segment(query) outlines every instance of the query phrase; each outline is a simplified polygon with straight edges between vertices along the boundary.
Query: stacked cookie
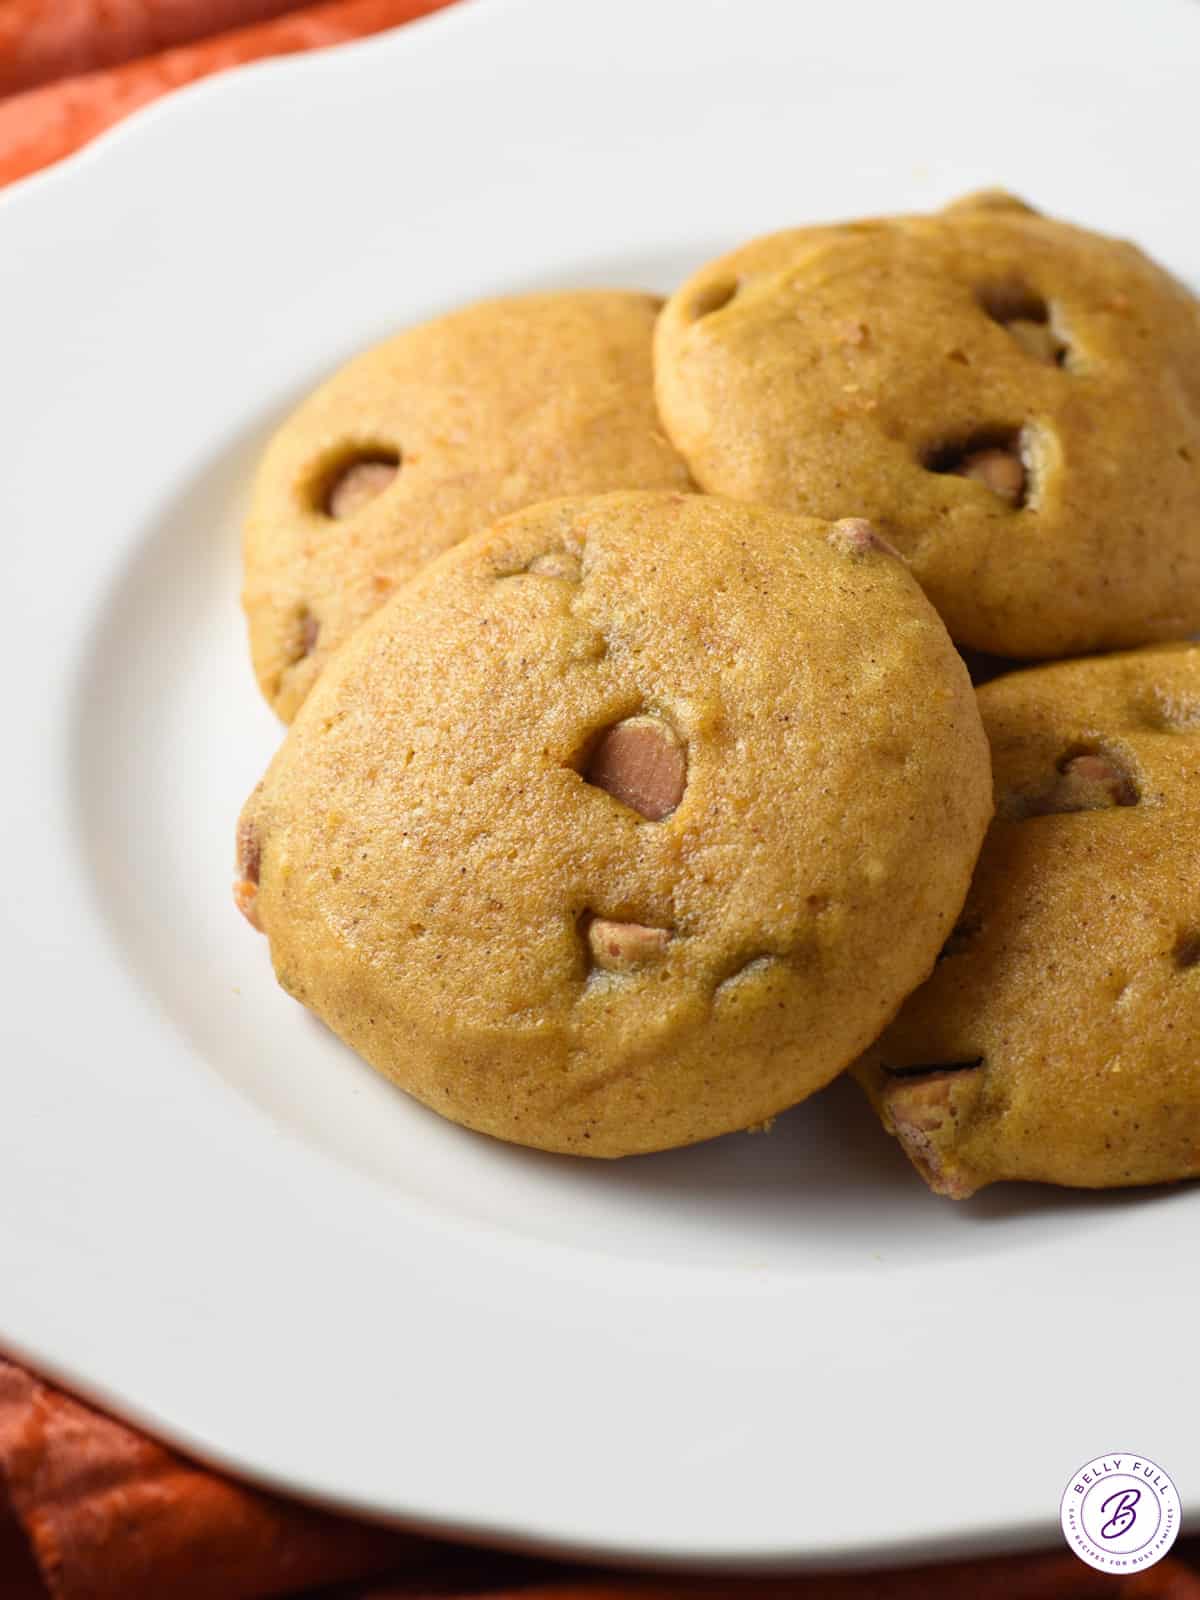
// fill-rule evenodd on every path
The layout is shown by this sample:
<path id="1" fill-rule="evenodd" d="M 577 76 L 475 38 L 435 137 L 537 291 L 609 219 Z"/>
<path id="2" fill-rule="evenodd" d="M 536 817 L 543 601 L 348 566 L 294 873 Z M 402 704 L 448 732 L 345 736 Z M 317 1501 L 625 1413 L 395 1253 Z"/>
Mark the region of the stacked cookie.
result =
<path id="1" fill-rule="evenodd" d="M 975 693 L 958 650 L 1043 659 L 1183 639 L 1200 628 L 1200 310 L 1190 294 L 1133 248 L 1041 217 L 1008 196 L 984 195 L 935 215 L 795 230 L 753 242 L 699 272 L 663 306 L 633 293 L 557 294 L 488 302 L 405 333 L 351 363 L 306 401 L 267 450 L 247 527 L 245 599 L 259 684 L 292 728 L 239 823 L 237 902 L 269 938 L 278 980 L 398 1085 L 464 1126 L 543 1149 L 604 1157 L 658 1150 L 761 1124 L 851 1067 L 931 1187 L 960 1197 L 999 1177 L 1106 1186 L 1200 1175 L 1200 914 L 1185 857 L 1200 779 L 1200 647 L 1179 644 L 1010 672 Z"/>

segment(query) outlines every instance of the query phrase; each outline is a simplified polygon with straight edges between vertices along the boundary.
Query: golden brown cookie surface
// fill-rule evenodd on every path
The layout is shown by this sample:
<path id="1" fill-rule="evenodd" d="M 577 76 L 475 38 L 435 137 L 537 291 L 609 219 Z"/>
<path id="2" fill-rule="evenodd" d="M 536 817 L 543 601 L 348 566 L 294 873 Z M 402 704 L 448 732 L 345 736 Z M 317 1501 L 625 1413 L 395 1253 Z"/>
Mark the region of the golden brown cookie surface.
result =
<path id="1" fill-rule="evenodd" d="M 670 299 L 660 320 L 656 345 L 657 385 L 663 419 L 702 488 L 810 515 L 868 517 L 899 547 L 960 645 L 1002 656 L 1040 658 L 1182 637 L 1200 627 L 1200 307 L 1195 297 L 1133 247 L 1035 214 L 1007 197 L 984 193 L 936 215 L 794 230 L 757 240 L 702 269 Z"/>
<path id="2" fill-rule="evenodd" d="M 659 302 L 648 294 L 590 291 L 522 296 L 484 302 L 409 330 L 351 360 L 310 396 L 276 433 L 259 468 L 245 533 L 245 601 L 255 670 L 264 694 L 284 720 L 290 720 L 333 649 L 402 582 L 438 553 L 507 512 L 552 496 L 624 489 L 687 489 L 688 472 L 662 432 L 652 396 L 651 340 Z"/>
<path id="3" fill-rule="evenodd" d="M 609 1157 L 680 1145 L 760 1122 L 820 1087 L 862 1050 L 926 973 L 957 914 L 991 807 L 987 751 L 966 672 L 937 617 L 904 567 L 860 522 L 836 527 L 698 496 L 657 494 L 560 501 L 517 514 L 444 554 L 366 623 L 323 673 L 242 817 L 239 904 L 267 932 L 279 980 L 388 1077 L 446 1116 L 492 1135 L 553 1150 Z"/>
<path id="4" fill-rule="evenodd" d="M 997 1179 L 1025 1179 L 1088 1187 L 1149 1183 L 1200 1176 L 1200 888 L 1194 863 L 1200 822 L 1200 645 L 1181 645 L 1033 669 L 997 679 L 978 692 L 993 751 L 997 812 L 962 916 L 929 982 L 913 996 L 859 1070 L 860 1079 L 924 1177 L 939 1192 L 960 1198 Z"/>

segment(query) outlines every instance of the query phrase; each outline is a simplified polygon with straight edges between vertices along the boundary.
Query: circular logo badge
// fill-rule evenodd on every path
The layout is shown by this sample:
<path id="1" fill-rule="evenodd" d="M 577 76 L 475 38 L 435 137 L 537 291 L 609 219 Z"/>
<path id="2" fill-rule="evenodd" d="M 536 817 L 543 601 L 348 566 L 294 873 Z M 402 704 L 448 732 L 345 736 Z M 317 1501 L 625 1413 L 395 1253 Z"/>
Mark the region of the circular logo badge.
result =
<path id="1" fill-rule="evenodd" d="M 1179 1493 L 1167 1473 L 1150 1458 L 1130 1453 L 1116 1453 L 1087 1462 L 1070 1479 L 1061 1502 L 1061 1524 L 1066 1540 L 1076 1555 L 1092 1567 L 1105 1572 L 1126 1573 L 1148 1568 L 1166 1556 L 1178 1534 L 1181 1516 Z"/>

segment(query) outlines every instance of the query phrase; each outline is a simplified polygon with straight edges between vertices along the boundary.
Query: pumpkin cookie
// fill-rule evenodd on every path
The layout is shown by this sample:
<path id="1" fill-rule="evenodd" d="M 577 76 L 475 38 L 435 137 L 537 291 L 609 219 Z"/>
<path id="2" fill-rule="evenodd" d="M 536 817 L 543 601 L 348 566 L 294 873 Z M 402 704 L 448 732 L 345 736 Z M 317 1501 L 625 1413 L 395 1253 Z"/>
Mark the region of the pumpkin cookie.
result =
<path id="1" fill-rule="evenodd" d="M 757 240 L 701 270 L 670 299 L 660 320 L 656 345 L 657 392 L 664 422 L 702 488 L 808 515 L 866 515 L 898 546 L 960 644 L 989 654 L 1037 659 L 1187 636 L 1200 623 L 1200 302 L 1134 247 L 1039 215 L 1013 197 L 991 191 L 962 200 L 943 213 L 785 232 Z"/>
<path id="2" fill-rule="evenodd" d="M 1194 849 L 1200 829 L 1200 645 L 1182 645 L 1028 670 L 989 683 L 978 696 L 993 753 L 997 812 L 962 916 L 930 981 L 911 998 L 859 1069 L 864 1086 L 923 1177 L 938 1192 L 959 1199 L 998 1179 L 1027 1179 L 1088 1188 L 1153 1183 L 1200 1176 L 1200 906 Z"/>
<path id="3" fill-rule="evenodd" d="M 290 720 L 331 653 L 393 590 L 427 561 L 504 513 L 552 496 L 623 489 L 678 489 L 692 486 L 685 467 L 661 430 L 652 395 L 651 341 L 659 300 L 623 291 L 531 295 L 485 302 L 404 332 L 346 364 L 301 405 L 271 441 L 258 473 L 244 537 L 244 599 L 255 671 L 264 695 L 284 720 Z"/>
<path id="4" fill-rule="evenodd" d="M 382 1072 L 437 1111 L 476 1130 L 550 1150 L 609 1157 L 681 1145 L 760 1122 L 818 1089 L 864 1050 L 931 966 L 961 904 L 992 806 L 987 751 L 967 673 L 935 613 L 903 565 L 861 521 L 831 525 L 699 496 L 622 494 L 536 506 L 468 539 L 424 570 L 356 633 L 321 676 L 241 819 L 239 905 L 268 935 L 278 979 Z"/>

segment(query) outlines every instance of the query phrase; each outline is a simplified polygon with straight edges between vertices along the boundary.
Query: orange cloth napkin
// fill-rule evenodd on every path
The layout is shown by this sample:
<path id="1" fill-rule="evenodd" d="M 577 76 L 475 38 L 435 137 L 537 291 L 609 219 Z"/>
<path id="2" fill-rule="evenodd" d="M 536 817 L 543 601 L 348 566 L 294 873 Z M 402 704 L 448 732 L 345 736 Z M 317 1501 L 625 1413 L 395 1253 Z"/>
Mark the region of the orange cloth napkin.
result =
<path id="1" fill-rule="evenodd" d="M 111 66 L 228 30 L 263 21 L 302 7 L 311 0 L 0 0 L 0 97 L 60 78 Z"/>
<path id="2" fill-rule="evenodd" d="M 1200 1545 L 1195 1544 L 1144 1574 L 1126 1580 L 1094 1573 L 1067 1551 L 883 1573 L 777 1579 L 658 1579 L 608 1575 L 443 1544 L 316 1511 L 202 1469 L 0 1358 L 0 1597 L 7 1600 L 243 1600 L 263 1596 L 298 1596 L 319 1586 L 328 1600 L 417 1600 L 421 1595 L 480 1600 L 725 1600 L 975 1600 L 1200 1600 Z M 128 113 L 169 89 L 245 61 L 327 45 L 382 30 L 435 9 L 449 0 L 107 0 L 0 0 L 0 185 L 60 159 Z"/>
<path id="3" fill-rule="evenodd" d="M 1067 1551 L 880 1573 L 774 1579 L 658 1579 L 604 1574 L 470 1550 L 333 1516 L 239 1484 L 195 1465 L 57 1390 L 16 1365 L 0 1360 L 0 1596 L 15 1600 L 246 1600 L 259 1596 L 293 1596 L 336 1582 L 341 1600 L 396 1600 L 435 1595 L 483 1600 L 867 1600 L 1084 1600 L 1200 1600 L 1200 1574 L 1173 1556 L 1137 1578 L 1121 1579 L 1095 1573 Z"/>
<path id="4" fill-rule="evenodd" d="M 7 85 L 40 84 L 0 99 L 0 185 L 30 174 L 71 153 L 132 111 L 172 89 L 230 67 L 258 59 L 332 45 L 396 26 L 446 5 L 450 0 L 331 0 L 298 8 L 293 0 L 59 0 L 0 0 L 0 95 Z M 196 41 L 129 60 L 139 39 Z M 60 72 L 116 61 L 125 63 L 61 78 Z M 221 33 L 233 18 L 254 23 Z M 269 22 L 254 19 L 284 11 Z"/>

